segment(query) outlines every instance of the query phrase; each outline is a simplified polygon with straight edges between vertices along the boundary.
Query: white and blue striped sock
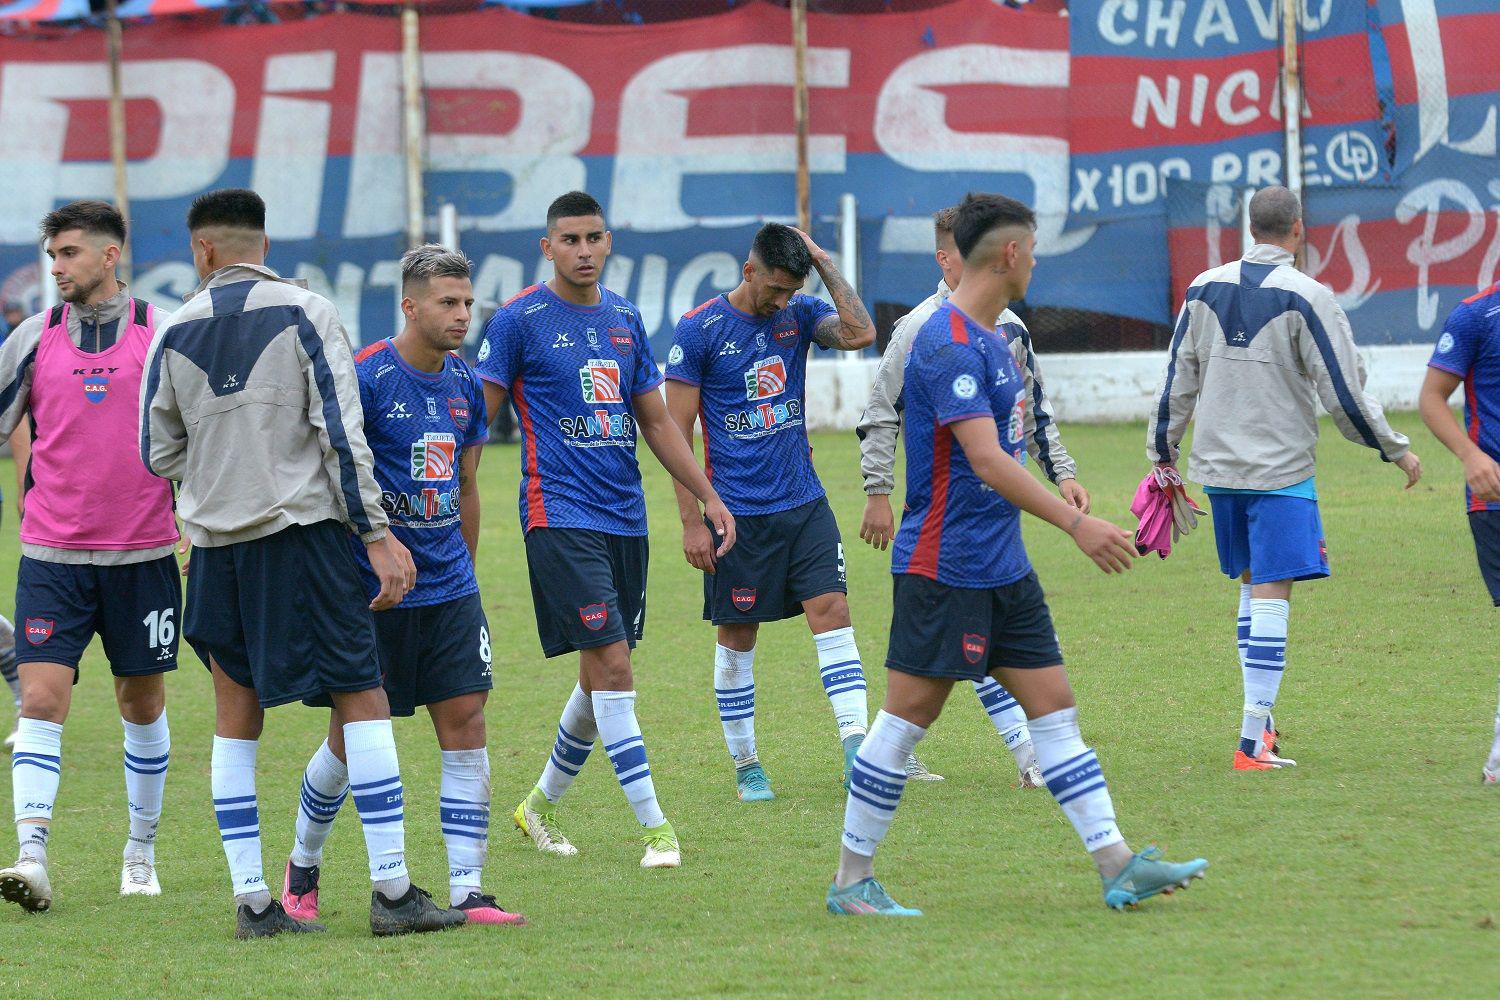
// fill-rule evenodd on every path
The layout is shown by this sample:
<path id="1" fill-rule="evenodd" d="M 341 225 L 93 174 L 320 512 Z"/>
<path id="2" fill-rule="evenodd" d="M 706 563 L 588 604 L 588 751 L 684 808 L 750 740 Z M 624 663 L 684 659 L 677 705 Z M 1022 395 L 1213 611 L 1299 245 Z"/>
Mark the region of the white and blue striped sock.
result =
<path id="1" fill-rule="evenodd" d="M 1284 671 L 1289 618 L 1289 601 L 1278 599 L 1251 599 L 1251 619 L 1243 669 L 1244 700 L 1240 749 L 1251 757 L 1258 751 L 1257 741 L 1261 739 L 1274 706 Z"/>
<path id="2" fill-rule="evenodd" d="M 843 848 L 857 855 L 872 858 L 888 830 L 907 782 L 905 762 L 927 730 L 881 709 L 854 759 L 851 769 L 842 840 Z"/>
<path id="3" fill-rule="evenodd" d="M 821 682 L 833 708 L 840 741 L 846 740 L 851 736 L 864 734 L 868 727 L 868 717 L 866 684 L 852 626 L 813 635 L 818 654 Z"/>
<path id="4" fill-rule="evenodd" d="M 1024 765 L 1033 754 L 1027 746 L 1031 739 L 1027 719 L 1024 711 L 1004 686 L 992 677 L 987 677 L 982 681 L 973 682 L 980 701 L 1006 746 L 1017 759 L 1018 765 Z"/>
<path id="5" fill-rule="evenodd" d="M 599 734 L 595 721 L 592 699 L 576 684 L 561 715 L 554 748 L 545 765 L 537 786 L 548 801 L 555 804 L 561 799 L 586 762 Z"/>
<path id="6" fill-rule="evenodd" d="M 233 893 L 237 900 L 260 910 L 270 901 L 263 873 L 255 772 L 258 741 L 231 739 L 215 735 L 211 758 L 211 790 L 217 823 L 230 872 Z"/>
<path id="7" fill-rule="evenodd" d="M 1086 850 L 1093 853 L 1123 842 L 1124 838 L 1117 828 L 1112 800 L 1095 752 L 1083 743 L 1077 719 L 1077 707 L 1070 707 L 1031 720 L 1030 727 L 1038 761 L 1048 788 L 1082 840 Z"/>
<path id="8" fill-rule="evenodd" d="M 165 708 L 156 720 L 147 724 L 135 724 L 121 718 L 124 731 L 124 774 L 129 816 L 129 833 L 125 849 L 126 857 L 141 853 L 154 862 L 154 847 L 161 811 L 170 754 L 170 734 Z"/>
<path id="9" fill-rule="evenodd" d="M 0 678 L 4 679 L 13 697 L 15 708 L 19 711 L 21 704 L 21 694 L 15 648 L 15 634 L 13 624 L 0 614 Z"/>
<path id="10" fill-rule="evenodd" d="M 1251 617 L 1252 585 L 1241 583 L 1239 593 L 1239 600 L 1237 612 L 1237 641 L 1239 660 L 1243 667 L 1245 655 L 1250 633 Z"/>
<path id="11" fill-rule="evenodd" d="M 490 766 L 487 749 L 481 748 L 441 751 L 442 769 L 440 785 L 440 821 L 450 872 L 450 904 L 456 906 L 466 900 L 471 892 L 478 892 L 482 883 L 482 870 L 487 854 L 490 806 Z"/>
<path id="12" fill-rule="evenodd" d="M 13 806 L 21 857 L 29 857 L 46 864 L 46 846 L 53 809 L 59 785 L 62 724 L 22 717 L 17 722 L 17 735 L 12 752 Z"/>
<path id="13" fill-rule="evenodd" d="M 753 671 L 754 649 L 739 651 L 716 644 L 714 683 L 719 715 L 727 747 L 733 759 L 736 769 L 748 768 L 758 763 L 754 729 L 755 691 Z"/>
<path id="14" fill-rule="evenodd" d="M 593 691 L 592 696 L 593 708 L 600 739 L 615 771 L 618 780 L 641 826 L 648 829 L 658 827 L 666 820 L 658 804 L 647 758 L 647 753 L 635 711 L 636 692 L 632 691 Z"/>
<path id="15" fill-rule="evenodd" d="M 403 896 L 409 884 L 404 847 L 404 793 L 390 719 L 347 722 L 343 727 L 350 787 L 363 828 L 371 877 L 378 891 L 391 900 Z"/>
<path id="16" fill-rule="evenodd" d="M 332 751 L 326 739 L 309 760 L 304 772 L 295 827 L 295 838 L 291 856 L 292 863 L 300 867 L 313 867 L 321 864 L 324 846 L 338 812 L 349 793 L 348 767 Z"/>

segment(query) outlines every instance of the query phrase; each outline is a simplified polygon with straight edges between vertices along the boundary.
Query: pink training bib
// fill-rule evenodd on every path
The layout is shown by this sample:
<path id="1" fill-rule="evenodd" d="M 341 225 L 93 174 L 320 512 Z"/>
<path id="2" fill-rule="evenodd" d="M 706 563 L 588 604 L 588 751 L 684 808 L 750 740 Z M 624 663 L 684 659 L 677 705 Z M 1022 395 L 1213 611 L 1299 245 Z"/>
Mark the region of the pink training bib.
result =
<path id="1" fill-rule="evenodd" d="M 154 308 L 131 299 L 115 345 L 95 355 L 75 347 L 67 331 L 68 303 L 51 310 L 34 357 L 30 404 L 34 435 L 20 534 L 23 542 L 48 547 L 85 550 L 130 550 L 156 548 L 177 540 L 170 483 L 147 472 L 140 457 L 139 396 L 143 368 L 157 322 Z"/>

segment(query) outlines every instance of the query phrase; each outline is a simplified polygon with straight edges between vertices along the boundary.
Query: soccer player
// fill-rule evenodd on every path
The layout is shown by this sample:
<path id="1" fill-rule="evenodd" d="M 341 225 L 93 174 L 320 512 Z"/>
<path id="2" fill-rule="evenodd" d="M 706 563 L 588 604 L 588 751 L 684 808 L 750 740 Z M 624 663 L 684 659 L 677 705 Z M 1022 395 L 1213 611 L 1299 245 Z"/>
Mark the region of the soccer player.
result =
<path id="1" fill-rule="evenodd" d="M 677 326 L 666 372 L 668 410 L 686 438 L 692 440 L 694 422 L 702 419 L 707 473 L 736 518 L 737 546 L 721 560 L 715 558 L 715 541 L 694 497 L 680 483 L 676 488 L 686 560 L 704 573 L 704 618 L 717 626 L 714 685 L 724 737 L 735 768 L 737 793 L 742 802 L 775 798 L 758 756 L 754 730 L 755 692 L 753 664 L 759 624 L 805 614 L 817 651 L 821 681 L 832 706 L 844 756 L 844 778 L 868 726 L 866 685 L 848 606 L 844 554 L 839 529 L 811 460 L 803 410 L 807 357 L 813 342 L 832 350 L 857 351 L 874 342 L 874 327 L 861 301 L 826 253 L 801 231 L 772 222 L 756 232 L 739 286 L 687 312 Z M 797 292 L 815 267 L 837 307 Z"/>
<path id="2" fill-rule="evenodd" d="M 1432 353 L 1419 398 L 1420 415 L 1435 437 L 1463 462 L 1466 506 L 1481 573 L 1494 604 L 1500 607 L 1500 463 L 1500 334 L 1500 282 L 1464 300 L 1451 311 Z M 1500 785 L 1500 709 L 1497 709 L 1492 747 L 1481 774 L 1483 785 Z M 1461 381 L 1465 388 L 1463 426 L 1456 423 L 1447 401 Z"/>
<path id="3" fill-rule="evenodd" d="M 492 682 L 492 645 L 474 571 L 481 517 L 476 472 L 488 424 L 481 388 L 467 363 L 456 353 L 467 334 L 473 302 L 470 261 L 462 254 L 431 243 L 408 251 L 401 260 L 404 327 L 395 337 L 367 347 L 355 356 L 366 435 L 391 532 L 413 553 L 418 583 L 397 606 L 374 615 L 386 693 L 394 716 L 412 716 L 419 705 L 428 707 L 441 751 L 439 818 L 449 863 L 450 903 L 473 923 L 525 923 L 479 890 L 488 837 L 490 786 L 484 708 Z M 317 920 L 318 884 L 324 842 L 350 789 L 342 727 L 336 710 L 331 717 L 328 737 L 306 766 L 296 821 L 296 840 L 285 874 L 281 904 L 294 919 Z M 362 545 L 353 544 L 371 598 L 380 586 Z"/>
<path id="4" fill-rule="evenodd" d="M 13 799 L 20 846 L 18 863 L 0 873 L 0 896 L 32 911 L 48 910 L 53 900 L 46 853 L 61 771 L 61 737 L 83 653 L 96 633 L 110 662 L 124 733 L 124 770 L 129 821 L 120 886 L 121 895 L 159 895 L 154 848 L 170 751 L 163 673 L 176 668 L 181 586 L 173 546 L 178 537 L 170 485 L 149 475 L 139 460 L 137 394 L 158 313 L 131 296 L 115 275 L 126 233 L 125 222 L 113 205 L 86 200 L 62 207 L 43 218 L 41 229 L 62 303 L 21 323 L 0 348 L 0 434 L 9 435 L 25 418 L 35 439 L 20 530 L 22 549 L 16 585 L 17 616 L 26 640 L 16 652 L 22 699 L 12 758 Z"/>
<path id="5" fill-rule="evenodd" d="M 363 828 L 373 885 L 369 924 L 376 935 L 435 930 L 464 921 L 462 912 L 440 908 L 408 879 L 404 849 L 403 792 L 370 611 L 391 607 L 412 590 L 416 574 L 410 553 L 390 532 L 364 431 L 356 373 L 348 339 L 332 303 L 266 267 L 265 203 L 253 191 L 225 188 L 200 195 L 187 213 L 193 258 L 202 283 L 155 335 L 141 396 L 141 458 L 156 475 L 180 482 L 179 514 L 193 546 L 183 634 L 211 672 L 217 708 L 210 776 L 215 813 L 232 880 L 239 939 L 323 929 L 291 918 L 269 892 L 263 874 L 255 770 L 265 708 L 328 694 L 340 719 L 351 785 Z M 367 597 L 350 544 L 350 530 L 358 534 L 380 587 L 373 601 Z"/>
<path id="6" fill-rule="evenodd" d="M 957 207 L 949 207 L 934 214 L 937 262 L 942 274 L 935 293 L 897 321 L 876 373 L 870 399 L 858 425 L 862 473 L 867 500 L 859 535 L 872 546 L 884 551 L 896 532 L 889 496 L 894 486 L 894 463 L 901 421 L 901 398 L 906 357 L 916 333 L 957 287 L 963 272 L 963 262 L 954 243 L 952 230 Z M 1065 501 L 1084 513 L 1090 512 L 1089 494 L 1077 481 L 1076 464 L 1063 445 L 1041 377 L 1028 329 L 1008 307 L 1000 315 L 998 325 L 1015 358 L 1026 392 L 1023 404 L 1023 435 L 1029 455 L 1037 461 Z M 973 685 L 978 698 L 1015 760 L 1022 789 L 1043 786 L 1023 709 L 998 681 L 987 676 Z"/>
<path id="7" fill-rule="evenodd" d="M 519 506 L 539 636 L 545 657 L 579 651 L 579 679 L 563 710 L 554 747 L 535 787 L 513 812 L 516 825 L 542 852 L 571 857 L 578 852 L 558 826 L 556 806 L 600 740 L 625 795 L 645 833 L 642 868 L 679 866 L 680 841 L 658 803 L 636 712 L 630 652 L 644 631 L 648 548 L 645 503 L 635 451 L 637 428 L 665 469 L 702 501 L 720 539 L 719 557 L 734 544 L 734 520 L 693 458 L 691 448 L 670 418 L 658 389 L 662 379 L 635 306 L 599 283 L 612 243 L 599 202 L 582 191 L 563 194 L 549 206 L 541 251 L 554 265 L 554 278 L 521 291 L 490 318 L 478 357 L 477 373 L 485 380 L 485 400 L 490 413 L 512 400 L 523 433 Z"/>
<path id="8" fill-rule="evenodd" d="M 1281 755 L 1272 715 L 1285 666 L 1292 582 L 1325 578 L 1330 572 L 1314 477 L 1319 399 L 1345 437 L 1370 448 L 1407 475 L 1407 489 L 1418 481 L 1422 469 L 1405 436 L 1390 427 L 1377 400 L 1364 391 L 1365 374 L 1347 318 L 1328 288 L 1297 270 L 1293 262 L 1306 237 L 1299 200 L 1288 188 L 1272 186 L 1256 192 L 1249 203 L 1249 224 L 1255 244 L 1241 259 L 1200 274 L 1189 287 L 1172 337 L 1167 368 L 1148 427 L 1147 457 L 1160 467 L 1175 467 L 1190 417 L 1196 421 L 1189 473 L 1208 493 L 1221 570 L 1241 583 L 1236 630 L 1244 693 L 1242 727 L 1233 760 L 1234 770 L 1265 771 L 1295 764 Z"/>
<path id="9" fill-rule="evenodd" d="M 995 676 L 1026 710 L 1035 749 L 1046 783 L 1090 853 L 1101 877 L 1106 905 L 1119 908 L 1172 889 L 1201 874 L 1207 863 L 1167 864 L 1154 848 L 1132 855 L 1116 825 L 1111 798 L 1094 751 L 1082 743 L 1076 707 L 1045 598 L 1024 549 L 1018 520 L 1022 509 L 1063 530 L 1105 573 L 1127 570 L 1134 556 L 1129 533 L 1052 495 L 1023 468 L 1025 426 L 1021 407 L 1029 393 L 997 320 L 1009 302 L 1024 297 L 1034 265 L 1035 216 L 1028 207 L 1007 197 L 970 194 L 959 207 L 953 225 L 955 244 L 966 265 L 958 287 L 917 332 L 905 367 L 907 512 L 896 536 L 893 556 L 894 592 L 886 700 L 854 762 L 846 807 L 840 865 L 825 902 L 835 915 L 919 916 L 921 911 L 899 906 L 874 877 L 873 859 L 907 784 L 901 765 L 938 716 L 955 681 Z"/>

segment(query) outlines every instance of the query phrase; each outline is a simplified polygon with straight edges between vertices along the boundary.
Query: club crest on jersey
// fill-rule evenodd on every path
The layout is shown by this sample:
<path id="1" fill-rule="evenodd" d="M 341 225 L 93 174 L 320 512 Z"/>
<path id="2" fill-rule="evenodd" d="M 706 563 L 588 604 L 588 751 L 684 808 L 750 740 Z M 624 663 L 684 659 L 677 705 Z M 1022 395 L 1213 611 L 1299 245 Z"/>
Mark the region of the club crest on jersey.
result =
<path id="1" fill-rule="evenodd" d="M 773 330 L 772 335 L 777 342 L 793 339 L 798 335 L 799 329 L 795 322 L 788 320 L 780 324 Z"/>
<path id="2" fill-rule="evenodd" d="M 97 404 L 104 401 L 107 397 L 110 381 L 109 377 L 104 375 L 92 375 L 84 378 L 82 385 L 85 396 L 90 403 Z"/>
<path id="3" fill-rule="evenodd" d="M 614 347 L 621 353 L 627 355 L 632 352 L 634 345 L 629 329 L 620 327 L 612 327 L 607 331 Z"/>
<path id="4" fill-rule="evenodd" d="M 978 664 L 984 657 L 987 645 L 987 636 L 969 633 L 962 636 L 962 647 L 965 660 L 971 664 Z"/>
<path id="5" fill-rule="evenodd" d="M 583 398 L 587 403 L 618 403 L 623 402 L 620 383 L 620 372 L 618 363 L 611 359 L 589 359 L 584 367 L 579 369 Z"/>
<path id="6" fill-rule="evenodd" d="M 766 339 L 763 331 L 756 334 L 756 343 L 757 349 L 764 349 L 766 345 Z"/>
<path id="7" fill-rule="evenodd" d="M 578 609 L 583 625 L 591 631 L 599 631 L 606 625 L 608 618 L 608 609 L 605 603 L 600 602 L 583 606 Z"/>
<path id="8" fill-rule="evenodd" d="M 757 400 L 769 398 L 782 394 L 786 388 L 786 373 L 784 360 L 779 356 L 756 361 L 751 369 L 747 370 L 744 375 L 747 400 Z"/>
<path id="9" fill-rule="evenodd" d="M 471 413 L 468 400 L 462 397 L 447 398 L 447 405 L 451 416 L 456 426 L 462 429 L 467 429 L 470 421 Z"/>
<path id="10" fill-rule="evenodd" d="M 27 618 L 24 623 L 24 630 L 27 641 L 33 645 L 40 645 L 45 643 L 52 637 L 55 626 L 55 619 Z"/>
<path id="11" fill-rule="evenodd" d="M 598 335 L 595 328 L 590 327 L 586 329 L 586 338 L 591 348 L 597 348 L 599 343 Z"/>
<path id="12" fill-rule="evenodd" d="M 428 418 L 437 418 L 437 400 L 433 397 L 426 397 L 426 407 Z"/>
<path id="13" fill-rule="evenodd" d="M 754 607 L 757 597 L 757 592 L 755 588 L 732 588 L 731 595 L 733 606 L 742 613 L 747 613 Z"/>
<path id="14" fill-rule="evenodd" d="M 450 433 L 428 432 L 411 445 L 411 476 L 416 481 L 449 481 L 454 477 L 457 448 L 455 436 Z"/>

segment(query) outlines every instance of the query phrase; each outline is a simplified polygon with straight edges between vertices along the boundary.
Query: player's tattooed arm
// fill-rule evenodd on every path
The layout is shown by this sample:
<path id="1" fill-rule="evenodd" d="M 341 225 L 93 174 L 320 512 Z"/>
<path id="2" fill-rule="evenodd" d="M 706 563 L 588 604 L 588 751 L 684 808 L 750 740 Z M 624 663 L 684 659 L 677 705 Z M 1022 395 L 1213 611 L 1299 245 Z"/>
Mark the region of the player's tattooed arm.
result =
<path id="1" fill-rule="evenodd" d="M 823 281 L 837 311 L 837 315 L 828 317 L 819 323 L 813 333 L 813 340 L 825 348 L 848 351 L 859 350 L 874 343 L 876 333 L 874 324 L 858 295 L 836 266 L 830 254 L 818 247 L 807 234 L 798 230 L 812 255 L 814 265 Z"/>

